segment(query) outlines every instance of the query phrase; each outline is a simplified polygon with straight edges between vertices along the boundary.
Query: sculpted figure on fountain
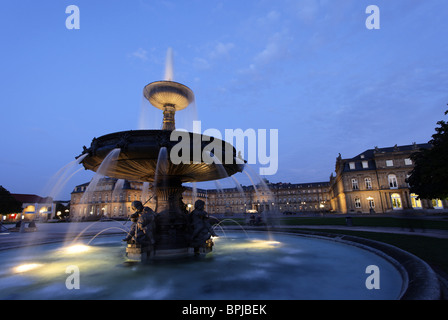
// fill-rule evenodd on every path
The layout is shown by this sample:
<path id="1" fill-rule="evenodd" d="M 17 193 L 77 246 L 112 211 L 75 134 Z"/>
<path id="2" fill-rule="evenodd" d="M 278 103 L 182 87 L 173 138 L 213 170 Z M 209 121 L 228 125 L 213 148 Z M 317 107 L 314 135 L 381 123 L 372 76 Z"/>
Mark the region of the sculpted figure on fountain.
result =
<path id="1" fill-rule="evenodd" d="M 131 216 L 131 220 L 133 223 L 130 228 L 130 230 L 126 238 L 122 239 L 130 244 L 140 244 L 144 246 L 154 245 L 155 243 L 154 235 L 155 229 L 155 214 L 153 210 L 148 207 L 144 207 L 140 201 L 133 201 L 131 207 L 134 212 Z"/>
<path id="2" fill-rule="evenodd" d="M 191 212 L 190 217 L 190 223 L 192 228 L 192 232 L 190 244 L 194 249 L 195 253 L 199 253 L 199 247 L 211 247 L 213 242 L 210 241 L 211 236 L 217 237 L 217 234 L 215 233 L 208 220 L 208 213 L 204 210 L 205 202 L 201 200 L 197 200 L 195 203 L 195 209 Z"/>

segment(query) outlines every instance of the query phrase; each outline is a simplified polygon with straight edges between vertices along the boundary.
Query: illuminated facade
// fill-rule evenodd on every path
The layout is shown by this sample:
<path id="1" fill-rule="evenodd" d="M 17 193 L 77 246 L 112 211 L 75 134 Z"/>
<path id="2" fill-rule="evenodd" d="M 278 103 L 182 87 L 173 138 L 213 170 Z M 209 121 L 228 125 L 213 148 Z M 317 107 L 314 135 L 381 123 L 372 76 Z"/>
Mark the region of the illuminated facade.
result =
<path id="1" fill-rule="evenodd" d="M 409 145 L 369 149 L 353 158 L 344 159 L 339 155 L 336 161 L 336 176 L 330 176 L 331 207 L 333 211 L 340 213 L 377 213 L 398 212 L 402 210 L 425 210 L 430 209 L 441 210 L 448 207 L 447 201 L 438 199 L 417 199 L 417 195 L 410 193 L 409 186 L 406 181 L 414 166 L 410 155 L 422 148 L 430 148 L 429 144 L 415 144 Z"/>
<path id="2" fill-rule="evenodd" d="M 208 210 L 210 214 L 226 214 L 256 212 L 273 212 L 292 213 L 305 212 L 330 211 L 329 182 L 321 182 L 294 184 L 288 183 L 271 183 L 267 182 L 253 186 L 242 186 L 240 190 L 233 188 L 218 190 L 208 190 Z"/>
<path id="3" fill-rule="evenodd" d="M 52 198 L 45 198 L 32 194 L 11 194 L 16 200 L 22 203 L 22 212 L 13 213 L 13 214 L 4 215 L 3 218 L 4 221 L 17 221 L 21 219 L 28 221 L 46 221 L 52 217 L 55 213 L 55 204 Z"/>
<path id="4" fill-rule="evenodd" d="M 152 191 L 149 184 L 124 180 L 119 180 L 112 178 L 104 178 L 100 180 L 96 186 L 95 191 L 86 193 L 89 183 L 76 186 L 71 194 L 70 211 L 70 217 L 73 221 L 96 220 L 100 218 L 127 219 L 132 213 L 131 205 L 133 201 L 140 201 L 154 210 L 156 202 L 154 200 Z M 187 187 L 183 195 L 183 201 L 186 206 L 186 210 L 192 210 L 194 201 L 193 198 L 193 190 Z M 206 192 L 199 188 L 196 192 L 196 199 L 206 200 Z"/>
<path id="5" fill-rule="evenodd" d="M 429 144 L 415 144 L 411 145 L 369 149 L 353 158 L 342 159 L 340 155 L 336 160 L 335 175 L 331 174 L 330 181 L 307 183 L 270 183 L 266 181 L 254 186 L 241 186 L 237 188 L 213 189 L 198 189 L 186 188 L 183 194 L 183 200 L 187 211 L 193 210 L 195 200 L 200 199 L 206 202 L 206 210 L 209 214 L 217 216 L 260 212 L 293 213 L 332 212 L 337 213 L 379 213 L 398 212 L 405 210 L 425 211 L 430 210 L 448 210 L 448 201 L 437 199 L 417 199 L 417 195 L 410 193 L 406 180 L 414 166 L 410 155 L 422 148 L 429 148 Z M 103 178 L 98 184 L 95 192 L 86 193 L 88 183 L 76 187 L 72 193 L 70 215 L 74 221 L 96 219 L 100 217 L 121 218 L 126 219 L 131 213 L 131 203 L 135 200 L 146 202 L 153 194 L 148 184 L 108 178 Z M 145 205 L 155 209 L 155 202 L 152 197 Z"/>
<path id="6" fill-rule="evenodd" d="M 271 183 L 267 182 L 260 185 L 237 188 L 214 189 L 210 190 L 186 188 L 183 194 L 183 201 L 187 211 L 194 210 L 194 201 L 200 199 L 206 202 L 206 210 L 209 214 L 218 215 L 231 215 L 240 213 L 263 212 L 321 212 L 330 210 L 329 183 L 325 182 L 296 184 L 286 183 Z M 110 178 L 104 178 L 99 181 L 94 192 L 86 192 L 89 183 L 76 186 L 71 195 L 71 203 L 70 216 L 73 221 L 94 220 L 103 217 L 118 219 L 126 219 L 132 213 L 131 206 L 132 201 L 138 200 L 144 203 L 149 199 L 145 205 L 155 209 L 155 200 L 151 198 L 153 194 L 148 184 Z"/>

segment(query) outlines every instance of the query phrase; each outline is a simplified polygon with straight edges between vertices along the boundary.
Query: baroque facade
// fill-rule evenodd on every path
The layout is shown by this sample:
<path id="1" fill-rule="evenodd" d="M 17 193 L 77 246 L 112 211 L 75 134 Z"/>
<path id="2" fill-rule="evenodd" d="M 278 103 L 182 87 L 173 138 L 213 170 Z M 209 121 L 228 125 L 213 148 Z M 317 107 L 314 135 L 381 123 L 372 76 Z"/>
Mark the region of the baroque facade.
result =
<path id="1" fill-rule="evenodd" d="M 140 201 L 155 211 L 155 203 L 150 183 L 135 182 L 124 180 L 120 180 L 106 177 L 99 180 L 93 192 L 88 190 L 89 183 L 76 186 L 71 194 L 70 218 L 75 221 L 94 220 L 101 218 L 126 219 L 132 214 L 131 205 L 133 201 Z M 199 189 L 193 192 L 192 188 L 187 188 L 183 195 L 183 200 L 187 210 L 192 210 L 194 199 L 200 199 L 205 201 L 206 197 L 205 190 Z"/>
<path id="2" fill-rule="evenodd" d="M 238 214 L 267 212 L 276 213 L 311 213 L 315 212 L 354 213 L 379 213 L 400 212 L 400 210 L 424 211 L 433 210 L 447 210 L 448 200 L 432 199 L 418 199 L 418 195 L 410 193 L 406 180 L 414 166 L 410 155 L 422 148 L 430 148 L 429 144 L 415 144 L 409 145 L 369 149 L 352 158 L 343 159 L 340 154 L 336 160 L 335 174 L 330 176 L 330 181 L 306 183 L 269 183 L 266 179 L 257 185 L 220 189 L 199 189 L 186 187 L 182 197 L 187 211 L 193 210 L 195 201 L 201 198 L 206 204 L 205 210 L 210 214 L 217 216 Z M 131 202 L 138 200 L 155 210 L 155 204 L 150 184 L 103 177 L 98 183 L 94 192 L 86 192 L 89 183 L 76 186 L 71 195 L 70 217 L 74 220 L 88 220 L 103 217 L 127 219 L 131 213 Z"/>
<path id="3" fill-rule="evenodd" d="M 305 212 L 326 211 L 330 211 L 329 182 L 299 183 L 301 184 L 281 183 L 271 183 L 266 181 L 254 186 L 245 186 L 241 188 L 230 188 L 219 190 L 208 190 L 207 194 L 209 213 L 216 214 L 249 213 L 274 212 L 290 213 Z"/>
<path id="4" fill-rule="evenodd" d="M 288 213 L 326 211 L 330 211 L 329 182 L 305 183 L 300 184 L 264 182 L 254 186 L 242 186 L 238 188 L 212 189 L 199 189 L 186 187 L 182 199 L 188 212 L 193 210 L 195 201 L 199 199 L 206 203 L 205 211 L 213 215 L 231 215 L 241 213 L 277 212 Z M 131 203 L 136 200 L 140 201 L 154 210 L 155 204 L 152 191 L 149 184 L 109 178 L 103 178 L 98 183 L 94 192 L 86 192 L 88 187 L 89 183 L 76 186 L 71 195 L 70 218 L 75 221 L 94 220 L 104 217 L 118 219 L 127 219 L 131 213 Z"/>
<path id="5" fill-rule="evenodd" d="M 336 175 L 330 177 L 331 206 L 333 211 L 340 213 L 378 213 L 397 212 L 401 210 L 410 210 L 445 209 L 448 204 L 446 200 L 434 199 L 418 199 L 418 195 L 410 193 L 407 179 L 414 166 L 411 155 L 423 148 L 430 148 L 429 144 L 415 144 L 409 145 L 369 149 L 352 158 L 342 159 L 341 155 L 337 158 L 335 167 Z"/>

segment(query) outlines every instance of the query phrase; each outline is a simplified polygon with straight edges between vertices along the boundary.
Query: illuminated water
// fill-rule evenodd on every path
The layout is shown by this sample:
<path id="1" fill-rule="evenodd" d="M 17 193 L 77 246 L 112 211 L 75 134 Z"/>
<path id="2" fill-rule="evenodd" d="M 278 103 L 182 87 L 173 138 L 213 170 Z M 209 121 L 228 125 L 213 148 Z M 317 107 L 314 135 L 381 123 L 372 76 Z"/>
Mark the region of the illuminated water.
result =
<path id="1" fill-rule="evenodd" d="M 126 262 L 125 245 L 120 241 L 123 236 L 96 237 L 89 247 L 77 246 L 69 251 L 60 244 L 44 245 L 29 248 L 0 251 L 0 299 L 189 299 L 287 299 L 397 299 L 400 294 L 402 282 L 399 272 L 387 261 L 373 253 L 348 245 L 326 240 L 281 234 L 275 234 L 274 242 L 264 233 L 247 233 L 226 231 L 226 235 L 216 239 L 214 251 L 206 257 L 181 261 L 143 264 Z M 368 276 L 365 272 L 368 265 L 377 265 L 380 269 L 380 289 L 367 289 L 365 283 Z M 68 266 L 77 266 L 80 272 L 80 289 L 66 289 L 66 278 L 72 275 Z"/>

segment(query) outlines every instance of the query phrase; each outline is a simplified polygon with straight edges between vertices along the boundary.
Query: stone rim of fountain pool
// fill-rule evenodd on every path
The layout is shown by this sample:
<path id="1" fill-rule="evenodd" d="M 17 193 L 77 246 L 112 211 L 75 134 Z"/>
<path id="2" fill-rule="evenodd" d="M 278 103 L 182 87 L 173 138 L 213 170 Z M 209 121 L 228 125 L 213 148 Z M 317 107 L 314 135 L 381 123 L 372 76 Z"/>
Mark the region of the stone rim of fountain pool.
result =
<path id="1" fill-rule="evenodd" d="M 269 229 L 265 228 L 255 228 L 259 232 L 265 232 L 269 230 L 273 235 L 278 234 L 283 234 L 301 237 L 320 239 L 337 242 L 369 251 L 384 259 L 395 267 L 402 277 L 402 285 L 401 292 L 397 300 L 441 300 L 441 288 L 439 279 L 433 269 L 423 260 L 408 252 L 394 246 L 381 242 L 354 236 L 335 234 L 323 232 L 302 230 L 292 230 L 291 228 L 271 227 Z M 17 237 L 30 236 L 34 236 L 31 234 L 9 234 L 10 242 L 0 242 L 0 251 L 10 250 L 31 245 L 27 241 L 21 242 L 15 241 Z M 34 238 L 33 246 L 37 246 L 54 243 L 60 243 L 67 240 L 64 233 L 59 232 L 48 237 Z M 82 236 L 83 239 L 88 239 L 98 235 L 98 230 L 86 232 Z M 116 235 L 122 233 L 115 230 L 99 234 L 98 238 Z M 241 231 L 241 227 L 225 226 L 223 230 Z M 255 231 L 252 229 L 247 229 L 247 231 Z"/>

